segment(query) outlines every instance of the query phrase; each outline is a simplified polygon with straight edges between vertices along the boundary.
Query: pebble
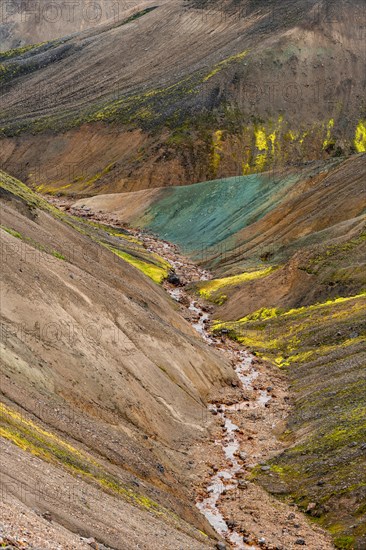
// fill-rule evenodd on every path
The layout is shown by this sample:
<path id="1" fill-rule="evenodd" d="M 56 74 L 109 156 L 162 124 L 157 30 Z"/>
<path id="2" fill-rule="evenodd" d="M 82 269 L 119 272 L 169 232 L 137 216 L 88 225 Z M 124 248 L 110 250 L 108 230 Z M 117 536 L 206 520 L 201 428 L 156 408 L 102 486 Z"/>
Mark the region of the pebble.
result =
<path id="1" fill-rule="evenodd" d="M 304 545 L 306 544 L 304 539 L 300 538 L 296 540 L 295 543 L 297 545 Z"/>
<path id="2" fill-rule="evenodd" d="M 52 516 L 50 512 L 47 511 L 42 514 L 42 517 L 48 521 L 52 521 Z"/>
<path id="3" fill-rule="evenodd" d="M 316 503 L 312 502 L 308 504 L 306 511 L 307 513 L 315 509 L 316 507 Z"/>
<path id="4" fill-rule="evenodd" d="M 233 520 L 229 520 L 228 519 L 227 524 L 230 529 L 234 529 L 236 526 L 236 522 Z"/>
<path id="5" fill-rule="evenodd" d="M 247 489 L 248 487 L 248 482 L 244 480 L 239 480 L 238 483 L 238 487 L 241 489 Z"/>

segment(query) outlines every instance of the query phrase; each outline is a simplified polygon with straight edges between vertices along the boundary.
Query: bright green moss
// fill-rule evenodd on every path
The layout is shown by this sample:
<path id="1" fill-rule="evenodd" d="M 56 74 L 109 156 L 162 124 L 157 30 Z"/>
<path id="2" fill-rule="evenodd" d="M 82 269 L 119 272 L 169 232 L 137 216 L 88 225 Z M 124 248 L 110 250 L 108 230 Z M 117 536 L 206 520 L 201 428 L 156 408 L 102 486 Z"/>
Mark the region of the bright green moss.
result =
<path id="1" fill-rule="evenodd" d="M 157 284 L 161 284 L 163 280 L 167 277 L 171 265 L 166 262 L 162 261 L 160 265 L 156 265 L 139 259 L 132 255 L 112 247 L 109 247 L 112 252 L 126 261 L 138 269 L 150 278 Z"/>
<path id="2" fill-rule="evenodd" d="M 354 143 L 355 148 L 358 153 L 365 153 L 366 151 L 366 120 L 361 120 L 358 125 L 356 129 Z"/>
<path id="3" fill-rule="evenodd" d="M 223 278 L 219 279 L 214 279 L 201 283 L 197 285 L 198 291 L 201 296 L 206 299 L 211 300 L 216 298 L 215 294 L 219 291 L 225 288 L 261 278 L 265 277 L 274 271 L 275 267 L 269 267 L 264 269 L 251 272 L 247 272 L 236 275 Z"/>
<path id="4" fill-rule="evenodd" d="M 247 56 L 248 52 L 248 50 L 239 53 L 231 56 L 225 59 L 220 62 L 203 78 L 203 82 L 206 82 L 218 73 L 229 64 L 233 62 L 239 61 L 243 59 Z"/>
<path id="5" fill-rule="evenodd" d="M 65 261 L 66 259 L 64 255 L 57 251 L 53 250 L 52 252 L 51 250 L 51 253 L 55 258 L 60 259 Z"/>
<path id="6" fill-rule="evenodd" d="M 2 225 L 0 225 L 0 228 L 9 234 L 19 239 L 21 239 L 23 238 L 21 234 L 18 232 L 10 228 L 8 228 Z"/>

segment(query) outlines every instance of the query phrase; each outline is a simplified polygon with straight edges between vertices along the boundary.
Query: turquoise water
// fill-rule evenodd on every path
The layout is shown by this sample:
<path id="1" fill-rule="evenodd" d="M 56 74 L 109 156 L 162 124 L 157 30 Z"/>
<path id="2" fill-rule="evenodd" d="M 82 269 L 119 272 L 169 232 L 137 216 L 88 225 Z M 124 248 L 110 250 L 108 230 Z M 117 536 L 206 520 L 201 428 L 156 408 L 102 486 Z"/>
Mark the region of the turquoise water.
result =
<path id="1" fill-rule="evenodd" d="M 215 246 L 234 235 L 244 227 L 258 220 L 275 207 L 286 196 L 287 190 L 299 181 L 299 175 L 293 175 L 277 179 L 273 175 L 261 174 L 216 180 L 185 186 L 163 189 L 158 198 L 145 213 L 143 217 L 137 220 L 138 224 L 151 230 L 162 238 L 179 245 L 184 252 L 194 257 L 202 248 Z"/>

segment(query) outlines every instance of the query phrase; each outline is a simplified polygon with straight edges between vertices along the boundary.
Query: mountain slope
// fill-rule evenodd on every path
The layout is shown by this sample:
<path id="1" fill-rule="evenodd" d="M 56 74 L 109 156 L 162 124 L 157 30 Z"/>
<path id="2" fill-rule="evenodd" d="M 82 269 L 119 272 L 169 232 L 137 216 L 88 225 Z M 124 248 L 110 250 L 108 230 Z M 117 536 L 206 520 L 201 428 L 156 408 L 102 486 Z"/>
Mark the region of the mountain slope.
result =
<path id="1" fill-rule="evenodd" d="M 69 35 L 107 23 L 116 23 L 126 18 L 137 10 L 134 6 L 130 3 L 127 4 L 118 0 L 113 1 L 103 0 L 93 3 L 85 0 L 72 2 L 63 0 L 56 3 L 28 3 L 17 0 L 8 0 L 2 6 L 1 13 L 0 36 L 2 50 L 21 48 Z"/>
<path id="2" fill-rule="evenodd" d="M 1 172 L 2 295 L 1 300 L 2 329 L 1 386 L 2 401 L 1 432 L 5 457 L 1 467 L 5 490 L 25 504 L 50 513 L 56 522 L 84 536 L 92 536 L 114 548 L 134 547 L 141 542 L 148 548 L 203 547 L 211 542 L 199 531 L 213 532 L 193 505 L 189 485 L 189 451 L 193 442 L 207 436 L 206 402 L 210 393 L 233 379 L 234 372 L 217 354 L 205 346 L 188 323 L 181 318 L 172 302 L 158 285 L 112 252 L 117 249 L 115 237 L 98 228 L 59 212 L 16 180 Z"/>
<path id="3" fill-rule="evenodd" d="M 51 192 L 92 194 L 179 184 L 262 171 L 270 167 L 304 160 L 365 151 L 365 108 L 363 97 L 365 66 L 363 31 L 365 24 L 364 4 L 360 0 L 329 2 L 300 0 L 280 3 L 248 0 L 240 4 L 190 3 L 174 0 L 147 11 L 145 4 L 133 20 L 127 19 L 46 43 L 24 52 L 14 51 L 1 57 L 1 125 L 3 136 L 2 166 L 25 181 Z"/>

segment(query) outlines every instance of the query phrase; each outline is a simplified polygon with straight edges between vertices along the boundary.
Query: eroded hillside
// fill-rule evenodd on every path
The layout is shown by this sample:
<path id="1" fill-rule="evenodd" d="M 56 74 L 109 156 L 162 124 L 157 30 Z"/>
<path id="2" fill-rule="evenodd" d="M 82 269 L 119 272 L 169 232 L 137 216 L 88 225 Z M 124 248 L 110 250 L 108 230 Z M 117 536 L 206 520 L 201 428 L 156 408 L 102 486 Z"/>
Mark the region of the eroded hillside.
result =
<path id="1" fill-rule="evenodd" d="M 0 40 L 2 50 L 8 50 L 21 48 L 24 52 L 30 45 L 42 43 L 69 35 L 107 23 L 118 23 L 137 11 L 142 3 L 124 2 L 120 0 L 103 0 L 96 2 L 91 2 L 87 0 L 62 1 L 45 3 L 37 2 L 24 2 L 20 0 L 8 0 L 1 5 Z"/>
<path id="2" fill-rule="evenodd" d="M 365 57 L 364 48 L 365 8 L 362 0 L 328 2 L 303 0 L 280 2 L 188 2 L 173 0 L 158 5 L 143 4 L 126 18 L 32 47 L 5 52 L 0 57 L 2 165 L 8 172 L 45 191 L 88 195 L 189 183 L 262 171 L 271 167 L 365 151 L 366 143 L 364 91 L 365 83 Z"/>
<path id="3" fill-rule="evenodd" d="M 140 265 L 151 275 L 151 269 L 166 269 L 162 260 L 152 255 L 129 238 L 117 237 L 97 227 L 59 212 L 16 180 L 1 172 L 2 295 L 1 300 L 2 331 L 1 382 L 2 485 L 7 502 L 19 510 L 27 506 L 51 517 L 57 531 L 59 525 L 115 548 L 135 548 L 142 543 L 148 548 L 203 548 L 212 543 L 201 531 L 213 535 L 211 528 L 194 508 L 189 483 L 189 448 L 207 434 L 206 402 L 211 392 L 227 384 L 234 376 L 232 369 L 214 352 L 206 347 L 160 287 L 123 259 L 133 244 L 141 249 Z M 22 503 L 14 505 L 14 497 Z"/>

